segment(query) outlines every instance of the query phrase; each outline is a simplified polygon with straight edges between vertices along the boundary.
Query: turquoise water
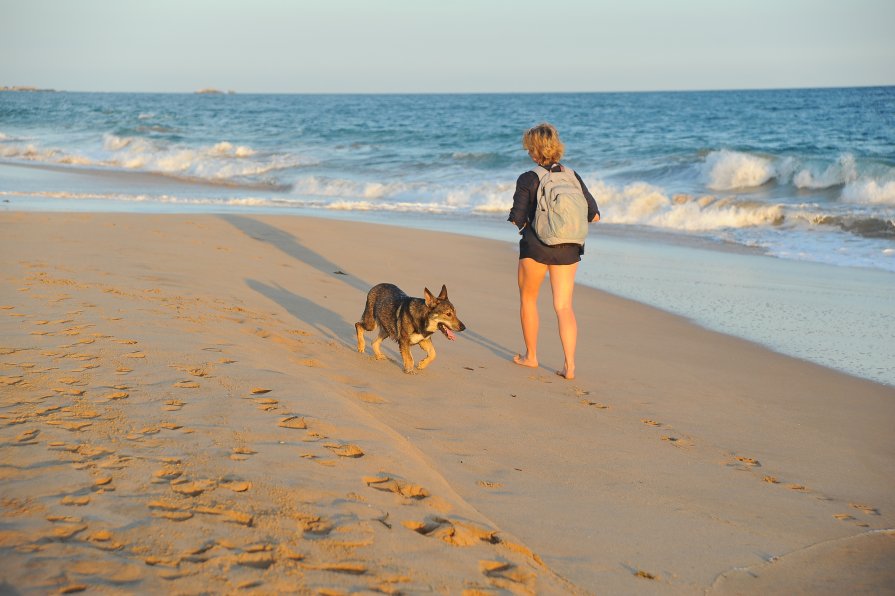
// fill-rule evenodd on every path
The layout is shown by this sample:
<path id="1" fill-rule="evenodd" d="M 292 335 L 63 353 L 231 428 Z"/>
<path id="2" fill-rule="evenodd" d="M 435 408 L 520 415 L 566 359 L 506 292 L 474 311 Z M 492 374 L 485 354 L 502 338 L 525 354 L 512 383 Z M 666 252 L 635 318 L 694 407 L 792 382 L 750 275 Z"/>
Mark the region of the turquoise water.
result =
<path id="1" fill-rule="evenodd" d="M 659 93 L 469 95 L 229 95 L 45 93 L 0 93 L 0 201 L 8 209 L 128 211 L 305 213 L 432 228 L 517 241 L 506 219 L 516 177 L 531 166 L 520 146 L 521 131 L 544 119 L 556 123 L 567 145 L 566 163 L 580 173 L 600 204 L 604 220 L 593 229 L 580 281 L 681 314 L 705 326 L 757 341 L 778 350 L 882 382 L 895 384 L 895 305 L 895 87 L 878 88 Z"/>

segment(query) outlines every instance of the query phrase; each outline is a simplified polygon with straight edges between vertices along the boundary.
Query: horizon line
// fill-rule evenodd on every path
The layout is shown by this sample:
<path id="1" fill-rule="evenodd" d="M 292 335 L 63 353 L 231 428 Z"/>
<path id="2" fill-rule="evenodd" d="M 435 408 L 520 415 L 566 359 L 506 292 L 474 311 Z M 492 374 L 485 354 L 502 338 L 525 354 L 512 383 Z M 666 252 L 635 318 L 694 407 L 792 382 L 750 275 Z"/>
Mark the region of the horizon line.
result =
<path id="1" fill-rule="evenodd" d="M 23 85 L 0 85 L 0 92 L 27 93 L 53 92 L 58 93 L 90 93 L 196 95 L 365 95 L 535 95 L 558 94 L 600 94 L 677 93 L 731 92 L 760 91 L 817 90 L 879 88 L 895 87 L 894 83 L 850 85 L 824 85 L 712 88 L 616 90 L 513 91 L 239 91 L 232 89 L 220 89 L 212 87 L 205 87 L 190 91 L 103 90 L 83 90 L 61 89 Z"/>

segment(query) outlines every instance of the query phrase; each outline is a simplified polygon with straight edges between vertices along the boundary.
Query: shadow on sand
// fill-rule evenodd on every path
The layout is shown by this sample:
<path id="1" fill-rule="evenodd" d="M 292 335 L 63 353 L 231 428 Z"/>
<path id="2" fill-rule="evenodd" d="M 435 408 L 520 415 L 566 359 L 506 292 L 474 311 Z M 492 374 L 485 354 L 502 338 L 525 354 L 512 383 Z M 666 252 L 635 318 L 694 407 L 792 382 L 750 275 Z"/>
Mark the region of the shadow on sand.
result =
<path id="1" fill-rule="evenodd" d="M 270 244 L 289 256 L 365 294 L 374 285 L 367 281 L 344 273 L 341 266 L 302 244 L 298 238 L 265 222 L 246 216 L 226 214 L 219 217 L 253 239 Z M 347 321 L 339 314 L 281 287 L 250 279 L 246 282 L 249 287 L 285 308 L 290 314 L 317 330 L 324 336 L 354 348 L 355 342 L 354 322 Z M 486 337 L 468 328 L 459 337 L 480 345 L 502 359 L 512 359 L 514 352 Z M 358 307 L 359 312 L 363 310 L 362 302 Z"/>

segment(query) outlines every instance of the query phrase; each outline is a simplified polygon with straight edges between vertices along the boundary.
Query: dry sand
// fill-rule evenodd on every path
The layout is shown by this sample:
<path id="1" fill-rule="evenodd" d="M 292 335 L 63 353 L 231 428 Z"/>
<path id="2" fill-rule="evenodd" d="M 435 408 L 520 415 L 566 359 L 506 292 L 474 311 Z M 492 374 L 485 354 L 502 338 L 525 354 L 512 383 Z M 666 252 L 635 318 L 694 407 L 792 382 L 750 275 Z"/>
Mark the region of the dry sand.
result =
<path id="1" fill-rule="evenodd" d="M 218 592 L 519 594 L 616 593 L 883 593 L 895 591 L 895 390 L 780 355 L 639 304 L 580 287 L 575 295 L 580 335 L 577 380 L 567 382 L 553 374 L 563 364 L 546 285 L 542 295 L 541 369 L 523 369 L 510 361 L 521 345 L 515 284 L 515 246 L 452 235 L 298 217 L 3 213 L 0 217 L 3 256 L 0 278 L 0 593 L 94 592 Z M 405 375 L 394 342 L 384 344 L 388 362 L 355 352 L 355 327 L 369 286 L 390 280 L 413 296 L 445 284 L 468 330 L 452 343 L 436 337 L 437 360 L 422 373 Z"/>

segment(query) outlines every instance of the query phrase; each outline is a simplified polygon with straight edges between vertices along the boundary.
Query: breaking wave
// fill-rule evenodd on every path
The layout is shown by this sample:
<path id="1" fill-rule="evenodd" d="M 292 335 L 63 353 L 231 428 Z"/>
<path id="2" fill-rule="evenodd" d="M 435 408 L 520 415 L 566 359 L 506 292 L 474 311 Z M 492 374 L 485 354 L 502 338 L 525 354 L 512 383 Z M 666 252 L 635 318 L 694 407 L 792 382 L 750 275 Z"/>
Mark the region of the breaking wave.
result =
<path id="1" fill-rule="evenodd" d="M 856 160 L 852 154 L 843 154 L 836 161 L 820 171 L 810 167 L 801 168 L 793 177 L 792 183 L 798 188 L 815 190 L 828 188 L 843 185 L 856 179 L 858 175 Z"/>
<path id="2" fill-rule="evenodd" d="M 887 205 L 891 205 L 895 206 L 895 180 L 885 182 L 881 182 L 872 179 L 868 180 L 861 179 L 848 183 L 843 190 L 841 195 L 843 200 L 850 203 L 857 203 Z"/>
<path id="3" fill-rule="evenodd" d="M 683 231 L 704 231 L 781 224 L 785 218 L 783 207 L 779 205 L 771 205 L 748 201 L 741 201 L 731 197 L 719 198 L 711 195 L 699 197 L 683 194 L 670 196 L 661 189 L 644 182 L 633 183 L 620 188 L 598 181 L 588 186 L 604 213 L 603 222 L 610 223 L 638 224 Z"/>
<path id="4" fill-rule="evenodd" d="M 713 190 L 723 191 L 761 186 L 778 177 L 778 170 L 771 158 L 723 149 L 718 151 L 713 151 L 707 155 L 701 169 L 701 178 L 707 187 Z"/>

